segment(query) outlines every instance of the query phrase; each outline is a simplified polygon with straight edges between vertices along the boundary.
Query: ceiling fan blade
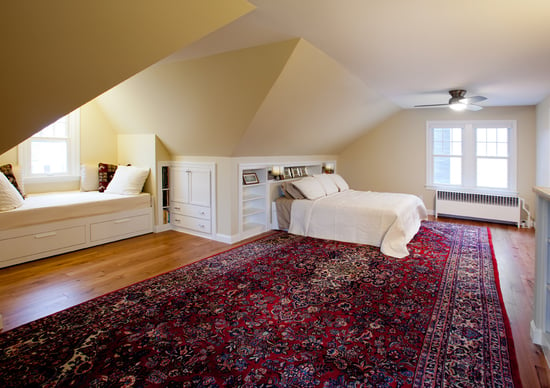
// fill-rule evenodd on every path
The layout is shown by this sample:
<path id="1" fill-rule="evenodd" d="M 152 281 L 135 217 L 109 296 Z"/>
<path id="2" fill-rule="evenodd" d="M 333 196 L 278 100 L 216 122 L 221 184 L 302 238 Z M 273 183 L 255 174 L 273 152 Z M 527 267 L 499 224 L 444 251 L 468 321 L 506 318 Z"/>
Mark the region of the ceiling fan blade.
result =
<path id="1" fill-rule="evenodd" d="M 487 98 L 483 96 L 470 96 L 472 97 L 468 97 L 461 99 L 460 100 L 461 103 L 469 104 L 474 103 L 478 103 L 487 100 Z"/>
<path id="2" fill-rule="evenodd" d="M 421 105 L 417 105 L 413 106 L 416 108 L 433 107 L 446 107 L 450 104 L 445 103 L 447 104 L 435 104 Z"/>
<path id="3" fill-rule="evenodd" d="M 478 111 L 482 109 L 482 107 L 477 105 L 471 104 L 466 104 L 466 110 L 473 111 Z"/>

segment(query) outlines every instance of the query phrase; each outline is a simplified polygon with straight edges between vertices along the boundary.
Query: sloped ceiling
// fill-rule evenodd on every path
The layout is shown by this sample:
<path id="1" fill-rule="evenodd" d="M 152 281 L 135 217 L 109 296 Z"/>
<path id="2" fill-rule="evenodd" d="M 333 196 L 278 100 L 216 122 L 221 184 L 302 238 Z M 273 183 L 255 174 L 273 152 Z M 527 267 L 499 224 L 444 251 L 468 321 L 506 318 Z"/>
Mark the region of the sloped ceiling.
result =
<path id="1" fill-rule="evenodd" d="M 302 38 L 298 44 L 282 72 L 270 91 L 234 152 L 234 156 L 336 154 L 379 122 L 396 112 L 398 108 L 367 87 L 363 82 L 334 60 Z"/>
<path id="2" fill-rule="evenodd" d="M 97 100 L 120 133 L 155 133 L 172 155 L 202 155 L 231 156 L 265 97 L 282 71 L 298 40 L 291 40 L 278 43 L 220 54 L 188 61 L 158 64 L 144 71 L 100 96 Z"/>
<path id="3" fill-rule="evenodd" d="M 152 3 L 148 0 L 107 0 L 87 1 L 59 0 L 47 1 L 37 0 L 3 2 L 0 17 L 0 39 L 2 50 L 2 60 L 0 64 L 0 83 L 2 87 L 2 97 L 0 103 L 0 114 L 2 118 L 2 135 L 0 139 L 0 153 L 9 149 L 53 121 L 94 98 L 101 93 L 172 53 L 250 11 L 254 7 L 244 0 L 189 0 L 185 1 L 173 0 Z"/>
<path id="4" fill-rule="evenodd" d="M 146 70 L 99 97 L 98 102 L 121 133 L 155 133 L 173 155 L 258 156 L 335 154 L 366 130 L 398 109 L 371 90 L 360 80 L 324 53 L 303 40 L 295 39 L 287 41 L 238 50 L 187 61 L 161 63 Z"/>

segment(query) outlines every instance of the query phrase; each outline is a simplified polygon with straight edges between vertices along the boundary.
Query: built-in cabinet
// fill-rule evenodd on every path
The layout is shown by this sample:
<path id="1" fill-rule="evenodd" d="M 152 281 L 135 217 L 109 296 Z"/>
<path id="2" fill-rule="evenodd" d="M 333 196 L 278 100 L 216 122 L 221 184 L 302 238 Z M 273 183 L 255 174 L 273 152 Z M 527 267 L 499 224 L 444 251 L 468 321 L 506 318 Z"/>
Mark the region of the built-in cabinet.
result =
<path id="1" fill-rule="evenodd" d="M 160 178 L 159 230 L 171 229 L 207 237 L 211 237 L 215 232 L 215 181 L 215 165 L 210 163 L 162 162 L 160 166 L 161 180 Z"/>
<path id="2" fill-rule="evenodd" d="M 244 238 L 258 234 L 268 230 L 268 207 L 267 184 L 267 169 L 264 167 L 243 166 L 241 170 L 241 180 L 240 184 L 241 188 L 241 208 L 240 212 L 241 218 L 240 226 L 241 238 Z M 256 181 L 252 178 L 256 176 Z"/>
<path id="3" fill-rule="evenodd" d="M 550 358 L 550 188 L 536 187 L 534 190 L 537 195 L 536 241 L 536 266 L 534 319 L 531 323 L 531 336 L 534 343 L 541 345 L 548 362 Z"/>

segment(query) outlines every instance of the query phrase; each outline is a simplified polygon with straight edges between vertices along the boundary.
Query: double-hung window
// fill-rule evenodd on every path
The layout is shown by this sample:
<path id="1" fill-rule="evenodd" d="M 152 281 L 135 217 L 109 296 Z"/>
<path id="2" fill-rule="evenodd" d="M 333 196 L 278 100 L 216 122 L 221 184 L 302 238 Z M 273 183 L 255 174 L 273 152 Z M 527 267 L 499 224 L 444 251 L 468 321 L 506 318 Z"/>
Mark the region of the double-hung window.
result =
<path id="1" fill-rule="evenodd" d="M 25 180 L 33 181 L 61 181 L 69 179 L 75 179 L 79 174 L 80 146 L 79 136 L 80 132 L 80 116 L 78 109 L 44 128 L 28 139 L 19 146 L 20 157 Z"/>
<path id="2" fill-rule="evenodd" d="M 503 121 L 428 121 L 427 126 L 427 187 L 431 188 L 460 189 L 476 192 L 496 191 L 501 192 L 516 192 L 516 122 L 511 120 Z"/>

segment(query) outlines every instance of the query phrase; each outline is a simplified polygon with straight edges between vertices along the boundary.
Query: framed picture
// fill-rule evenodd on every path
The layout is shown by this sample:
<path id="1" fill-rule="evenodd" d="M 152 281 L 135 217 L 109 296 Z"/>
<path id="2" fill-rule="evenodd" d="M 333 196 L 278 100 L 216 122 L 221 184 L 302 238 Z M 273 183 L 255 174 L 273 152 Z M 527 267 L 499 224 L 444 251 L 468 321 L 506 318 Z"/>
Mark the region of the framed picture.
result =
<path id="1" fill-rule="evenodd" d="M 296 178 L 301 176 L 301 172 L 299 167 L 293 167 L 291 169 L 292 175 L 295 179 Z"/>
<path id="2" fill-rule="evenodd" d="M 243 173 L 243 183 L 246 185 L 254 184 L 258 184 L 259 182 L 259 180 L 257 174 L 253 172 L 248 172 L 250 173 Z"/>
<path id="3" fill-rule="evenodd" d="M 300 176 L 308 176 L 308 172 L 307 167 L 301 167 L 299 168 L 300 172 Z"/>

